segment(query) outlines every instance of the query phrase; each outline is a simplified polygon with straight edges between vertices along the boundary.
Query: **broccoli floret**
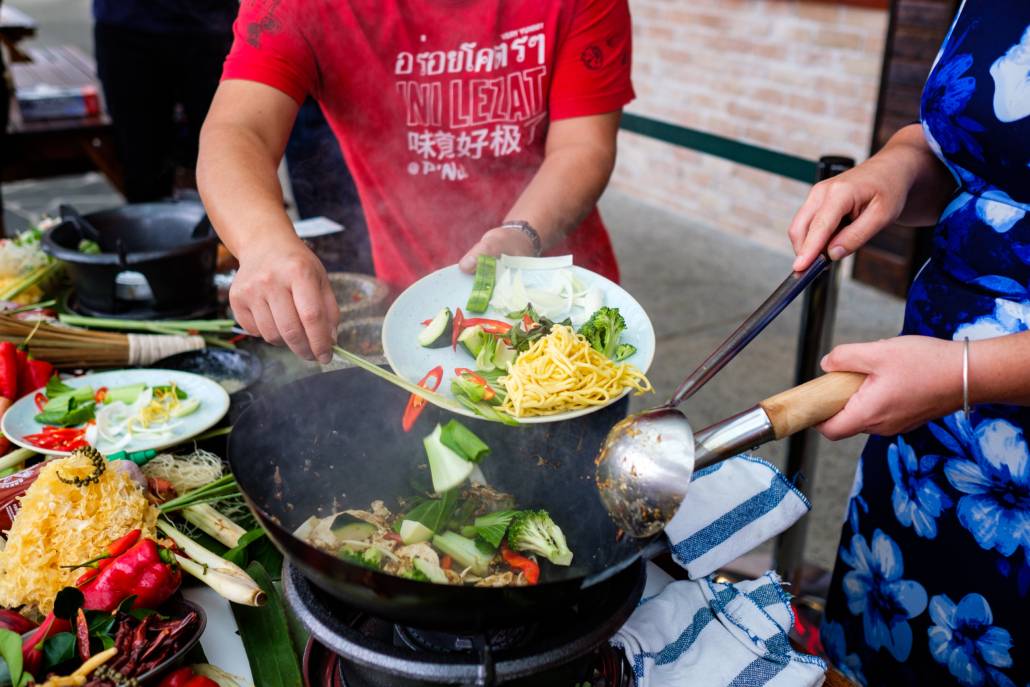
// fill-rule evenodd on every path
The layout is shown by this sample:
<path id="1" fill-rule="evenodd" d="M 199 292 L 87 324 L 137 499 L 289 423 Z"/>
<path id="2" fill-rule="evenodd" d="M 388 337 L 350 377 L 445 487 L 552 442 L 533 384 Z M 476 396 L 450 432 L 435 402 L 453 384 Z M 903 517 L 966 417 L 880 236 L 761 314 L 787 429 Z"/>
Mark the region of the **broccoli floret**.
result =
<path id="1" fill-rule="evenodd" d="M 579 328 L 578 333 L 586 338 L 592 347 L 609 358 L 614 358 L 617 349 L 619 337 L 626 327 L 625 320 L 617 308 L 603 306 L 593 313 L 587 322 Z"/>
<path id="2" fill-rule="evenodd" d="M 615 362 L 619 362 L 624 360 L 635 354 L 637 350 L 636 347 L 631 344 L 625 343 L 620 343 L 617 347 L 614 355 L 611 359 Z"/>
<path id="3" fill-rule="evenodd" d="M 417 568 L 413 567 L 401 572 L 401 576 L 416 581 L 427 582 L 431 581 L 427 575 Z"/>
<path id="4" fill-rule="evenodd" d="M 357 551 L 344 545 L 336 554 L 341 559 L 354 565 L 374 570 L 381 570 L 382 551 L 377 548 L 371 547 L 362 552 Z"/>
<path id="5" fill-rule="evenodd" d="M 571 564 L 573 554 L 567 545 L 564 534 L 544 509 L 534 511 L 521 511 L 513 517 L 508 528 L 508 544 L 511 549 L 525 553 L 534 553 L 543 557 L 557 565 L 567 566 Z"/>

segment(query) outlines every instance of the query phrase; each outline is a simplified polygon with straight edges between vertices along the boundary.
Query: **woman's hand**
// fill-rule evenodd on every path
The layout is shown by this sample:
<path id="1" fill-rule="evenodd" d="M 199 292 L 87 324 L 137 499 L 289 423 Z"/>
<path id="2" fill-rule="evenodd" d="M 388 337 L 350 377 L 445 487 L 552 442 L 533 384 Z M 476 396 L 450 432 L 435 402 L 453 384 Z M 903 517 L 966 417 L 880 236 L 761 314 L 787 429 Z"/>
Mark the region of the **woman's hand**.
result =
<path id="1" fill-rule="evenodd" d="M 791 223 L 788 234 L 797 257 L 793 266 L 797 272 L 806 269 L 824 249 L 833 260 L 839 260 L 858 249 L 883 228 L 895 222 L 912 227 L 924 227 L 935 222 L 955 187 L 955 182 L 946 168 L 931 152 L 920 125 L 916 124 L 902 129 L 873 157 L 851 170 L 815 185 Z M 850 220 L 850 224 L 834 234 L 846 218 Z"/>
<path id="2" fill-rule="evenodd" d="M 503 254 L 517 256 L 534 256 L 534 248 L 531 239 L 523 233 L 515 229 L 499 227 L 488 230 L 459 262 L 460 269 L 467 273 L 475 273 L 478 255 L 491 255 L 497 257 Z"/>
<path id="3" fill-rule="evenodd" d="M 861 433 L 891 435 L 907 431 L 932 419 L 942 417 L 962 408 L 962 343 L 922 336 L 902 336 L 874 342 L 839 345 L 821 361 L 824 371 L 849 371 L 865 373 L 868 377 L 856 393 L 839 413 L 816 428 L 829 439 L 837 440 Z"/>
<path id="4" fill-rule="evenodd" d="M 903 167 L 894 164 L 889 155 L 884 158 L 874 157 L 855 168 L 815 185 L 793 219 L 788 233 L 796 258 L 793 267 L 797 272 L 806 269 L 825 248 L 831 260 L 839 260 L 856 250 L 881 230 L 897 220 L 904 208 L 911 182 L 902 171 Z M 851 218 L 851 223 L 834 236 L 838 228 L 846 218 Z"/>
<path id="5" fill-rule="evenodd" d="M 331 360 L 339 314 L 338 306 L 323 266 L 316 256 L 296 237 L 282 242 L 265 241 L 259 248 L 240 257 L 240 267 L 230 290 L 230 302 L 235 318 L 243 328 L 275 345 L 287 344 L 296 354 L 308 360 L 316 359 L 325 364 Z"/>

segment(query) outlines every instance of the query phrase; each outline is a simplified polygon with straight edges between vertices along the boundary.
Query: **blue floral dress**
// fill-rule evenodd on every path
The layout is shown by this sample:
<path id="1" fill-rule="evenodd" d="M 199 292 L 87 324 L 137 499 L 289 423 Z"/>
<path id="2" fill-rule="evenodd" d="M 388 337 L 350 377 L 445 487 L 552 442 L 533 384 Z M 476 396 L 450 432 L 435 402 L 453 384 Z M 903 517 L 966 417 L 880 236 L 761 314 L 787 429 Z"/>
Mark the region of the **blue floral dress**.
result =
<path id="1" fill-rule="evenodd" d="M 1030 407 L 979 405 L 966 417 L 960 411 L 902 435 L 870 438 L 859 465 L 845 523 L 822 635 L 824 646 L 835 665 L 855 681 L 868 685 L 990 685 L 1028 687 L 1030 676 Z M 936 226 L 934 252 L 910 291 L 903 333 L 972 341 L 1030 330 L 1030 0 L 965 0 L 922 94 L 922 124 L 928 143 L 961 185 Z"/>

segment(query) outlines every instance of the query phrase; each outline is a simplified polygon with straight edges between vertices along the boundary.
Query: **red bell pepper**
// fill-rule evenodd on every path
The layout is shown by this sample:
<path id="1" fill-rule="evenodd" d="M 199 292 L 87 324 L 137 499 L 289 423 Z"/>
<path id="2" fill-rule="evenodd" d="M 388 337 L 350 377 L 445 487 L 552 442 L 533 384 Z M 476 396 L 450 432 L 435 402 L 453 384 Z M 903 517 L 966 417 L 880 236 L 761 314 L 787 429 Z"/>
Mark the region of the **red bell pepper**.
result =
<path id="1" fill-rule="evenodd" d="M 402 429 L 407 432 L 411 430 L 425 405 L 427 400 L 416 394 L 412 394 L 408 400 L 407 404 L 402 417 Z M 419 387 L 435 392 L 439 387 L 442 381 L 443 374 L 443 370 L 442 366 L 437 366 L 428 372 L 418 383 Z"/>
<path id="2" fill-rule="evenodd" d="M 208 677 L 201 675 L 195 675 L 182 687 L 219 687 L 218 683 Z"/>
<path id="3" fill-rule="evenodd" d="M 0 396 L 7 398 L 13 402 L 18 399 L 18 372 L 16 348 L 14 344 L 8 341 L 0 342 Z"/>
<path id="4" fill-rule="evenodd" d="M 54 374 L 54 366 L 50 363 L 46 361 L 36 359 L 29 355 L 28 360 L 29 375 L 31 382 L 31 387 L 24 392 L 27 393 L 33 390 L 45 387 Z"/>
<path id="5" fill-rule="evenodd" d="M 31 376 L 29 365 L 29 357 L 27 351 L 20 347 L 15 350 L 15 354 L 18 380 L 18 388 L 17 397 L 20 398 L 38 387 L 33 386 Z"/>
<path id="6" fill-rule="evenodd" d="M 71 567 L 75 569 L 84 567 L 91 568 L 77 580 L 76 585 L 80 587 L 96 576 L 99 571 L 110 565 L 113 560 L 127 551 L 138 542 L 141 537 L 141 529 L 135 529 L 107 546 L 107 553 L 85 562 Z"/>
<path id="7" fill-rule="evenodd" d="M 455 374 L 469 381 L 476 383 L 484 388 L 484 393 L 483 400 L 489 401 L 495 398 L 496 392 L 487 380 L 473 370 L 466 368 L 455 368 Z"/>
<path id="8" fill-rule="evenodd" d="M 159 684 L 158 687 L 185 687 L 194 676 L 195 674 L 192 668 L 188 666 L 184 666 L 166 675 Z"/>
<path id="9" fill-rule="evenodd" d="M 502 558 L 510 567 L 523 573 L 528 584 L 533 585 L 539 583 L 540 571 L 539 565 L 532 559 L 512 551 L 508 546 L 506 541 L 502 541 L 501 548 Z"/>
<path id="10" fill-rule="evenodd" d="M 111 612 L 123 601 L 130 596 L 136 597 L 133 603 L 134 608 L 158 608 L 178 589 L 181 582 L 181 572 L 168 563 L 163 554 L 167 552 L 150 539 L 142 539 L 122 554 L 116 557 L 94 577 L 79 587 L 85 596 L 84 609 Z"/>

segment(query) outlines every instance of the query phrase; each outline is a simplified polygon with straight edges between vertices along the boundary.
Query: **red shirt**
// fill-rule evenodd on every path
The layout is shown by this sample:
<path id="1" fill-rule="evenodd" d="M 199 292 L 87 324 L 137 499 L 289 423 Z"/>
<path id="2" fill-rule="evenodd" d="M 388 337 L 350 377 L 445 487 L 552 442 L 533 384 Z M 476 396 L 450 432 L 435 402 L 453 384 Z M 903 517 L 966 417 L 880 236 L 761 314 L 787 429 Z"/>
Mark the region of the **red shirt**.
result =
<path id="1" fill-rule="evenodd" d="M 433 270 L 457 262 L 486 230 L 499 224 L 542 163 L 549 120 L 617 111 L 634 97 L 630 76 L 631 30 L 627 0 L 243 0 L 235 28 L 236 40 L 224 68 L 223 79 L 241 79 L 265 83 L 302 102 L 308 94 L 317 99 L 338 139 L 360 195 L 367 220 L 377 275 L 400 289 Z M 606 231 L 596 210 L 552 254 L 573 253 L 577 264 L 617 280 L 618 269 Z"/>

